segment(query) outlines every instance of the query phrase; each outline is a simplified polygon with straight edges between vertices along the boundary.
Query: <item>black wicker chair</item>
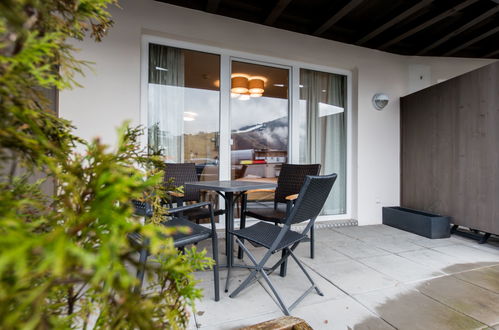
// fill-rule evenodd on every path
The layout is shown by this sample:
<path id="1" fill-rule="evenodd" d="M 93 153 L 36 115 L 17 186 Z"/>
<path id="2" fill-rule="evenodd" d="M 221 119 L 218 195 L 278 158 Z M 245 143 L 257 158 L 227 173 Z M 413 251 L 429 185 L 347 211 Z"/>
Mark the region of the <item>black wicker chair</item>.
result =
<path id="1" fill-rule="evenodd" d="M 172 218 L 162 223 L 166 227 L 186 227 L 190 229 L 190 233 L 178 233 L 173 235 L 174 245 L 178 248 L 184 248 L 186 245 L 195 244 L 206 239 L 211 238 L 212 242 L 213 257 L 215 264 L 213 267 L 214 277 L 215 301 L 219 301 L 219 276 L 218 253 L 218 243 L 213 209 L 211 203 L 206 202 L 174 208 L 167 211 Z M 134 233 L 129 235 L 130 242 L 140 250 L 139 262 L 139 266 L 137 270 L 137 277 L 139 280 L 139 285 L 136 289 L 137 293 L 141 291 L 142 286 L 145 273 L 146 264 L 149 253 L 148 244 L 147 240 L 143 240 L 142 236 L 138 233 Z M 174 216 L 193 209 L 203 207 L 207 207 L 208 212 L 211 223 L 211 228 L 207 228 L 181 217 Z M 133 201 L 136 215 L 147 217 L 152 217 L 152 210 L 149 204 L 138 201 Z"/>
<path id="2" fill-rule="evenodd" d="M 300 242 L 304 240 L 309 231 L 314 224 L 316 218 L 319 214 L 332 188 L 337 176 L 336 174 L 321 176 L 307 176 L 294 206 L 285 220 L 282 227 L 269 224 L 265 222 L 259 222 L 247 228 L 230 232 L 236 237 L 236 241 L 245 252 L 254 265 L 249 267 L 252 270 L 249 276 L 243 281 L 239 287 L 229 295 L 233 298 L 249 285 L 257 280 L 257 275 L 261 275 L 268 284 L 277 300 L 278 304 L 286 316 L 289 315 L 289 311 L 293 308 L 309 293 L 315 289 L 319 295 L 323 295 L 299 260 L 293 252 Z M 290 255 L 292 257 L 306 276 L 312 285 L 307 291 L 288 307 L 283 301 L 278 291 L 272 283 L 268 275 L 287 260 Z M 251 252 L 244 244 L 243 239 L 250 241 L 253 245 L 264 247 L 267 251 L 261 260 L 257 261 L 255 256 Z M 263 268 L 271 255 L 279 251 L 284 251 L 282 258 L 270 268 Z M 291 225 L 303 222 L 309 221 L 305 228 L 301 233 L 291 230 Z"/>
<path id="3" fill-rule="evenodd" d="M 253 191 L 248 191 L 242 198 L 240 228 L 245 228 L 246 221 L 246 217 L 251 217 L 265 221 L 274 222 L 276 225 L 284 223 L 287 215 L 290 211 L 304 182 L 307 175 L 319 175 L 321 164 L 283 164 L 278 179 L 278 184 L 274 196 L 274 207 L 251 208 L 247 208 L 247 194 Z M 310 231 L 310 256 L 314 259 L 314 228 L 312 227 Z M 281 276 L 285 276 L 286 272 L 285 263 L 281 268 Z M 241 259 L 243 256 L 243 252 L 240 248 L 237 256 Z"/>
<path id="4" fill-rule="evenodd" d="M 187 182 L 192 182 L 199 181 L 195 165 L 194 163 L 165 163 L 165 184 L 170 184 L 171 180 L 176 187 L 183 186 Z M 170 192 L 170 207 L 172 207 L 172 202 L 176 203 L 178 207 L 182 206 L 187 202 L 192 202 L 199 203 L 201 200 L 200 190 L 189 187 L 184 187 L 184 193 Z M 183 212 L 183 216 L 185 216 L 190 220 L 199 223 L 201 219 L 206 219 L 210 217 L 210 214 L 208 209 L 204 207 L 197 207 L 199 208 L 190 209 Z M 219 210 L 214 210 L 214 215 L 216 216 L 224 214 L 224 210 Z"/>

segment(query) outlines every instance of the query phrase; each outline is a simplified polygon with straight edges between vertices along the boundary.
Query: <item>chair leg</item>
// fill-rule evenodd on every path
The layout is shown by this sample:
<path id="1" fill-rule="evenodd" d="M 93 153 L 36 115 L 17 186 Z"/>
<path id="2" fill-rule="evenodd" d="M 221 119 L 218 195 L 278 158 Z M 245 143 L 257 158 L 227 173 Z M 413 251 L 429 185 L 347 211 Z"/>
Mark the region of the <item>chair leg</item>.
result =
<path id="1" fill-rule="evenodd" d="M 252 283 L 252 281 L 258 273 L 261 273 L 263 277 L 273 292 L 277 300 L 280 307 L 285 315 L 290 315 L 289 310 L 284 303 L 279 293 L 270 280 L 264 268 L 264 266 L 268 259 L 269 253 L 268 251 L 265 257 L 258 263 L 254 257 L 248 249 L 237 239 L 237 243 L 244 249 L 248 256 L 255 266 L 255 268 L 246 279 L 235 291 L 230 294 L 230 297 L 233 298 L 245 288 Z M 286 255 L 286 259 L 287 257 L 290 255 Z"/>
<path id="2" fill-rule="evenodd" d="M 299 260 L 294 254 L 293 251 L 290 250 L 289 252 L 291 257 L 293 258 L 312 285 L 316 291 L 320 296 L 322 296 L 324 295 L 316 285 L 315 283 L 309 274 L 303 266 Z"/>
<path id="3" fill-rule="evenodd" d="M 146 247 L 145 249 L 145 247 L 141 249 L 139 257 L 139 261 L 136 276 L 139 281 L 139 284 L 134 288 L 134 292 L 138 294 L 140 293 L 142 288 L 145 274 L 146 264 L 148 256 L 148 252 Z"/>
<path id="4" fill-rule="evenodd" d="M 244 229 L 246 224 L 246 212 L 245 214 L 247 203 L 247 195 L 243 193 L 243 194 L 241 198 L 241 208 L 240 225 L 240 229 Z M 241 247 L 242 246 L 239 246 L 238 251 L 238 259 L 243 259 L 244 253 L 244 252 Z M 245 240 L 241 239 L 242 242 L 245 242 L 243 241 Z"/>
<path id="5" fill-rule="evenodd" d="M 287 260 L 285 260 L 280 266 L 280 275 L 281 277 L 285 277 L 287 273 Z M 281 258 L 285 258 L 286 254 L 286 249 L 283 249 Z"/>
<path id="6" fill-rule="evenodd" d="M 262 260 L 259 264 L 249 250 L 244 246 L 243 242 L 238 239 L 240 238 L 236 238 L 236 241 L 239 246 L 246 252 L 251 261 L 255 266 L 255 267 L 250 274 L 243 283 L 240 284 L 229 296 L 230 298 L 234 298 L 238 294 L 245 288 L 252 283 L 252 280 L 257 277 L 256 276 L 260 268 L 262 267 L 266 260 L 264 261 Z"/>
<path id="7" fill-rule="evenodd" d="M 289 317 L 290 313 L 288 309 L 281 298 L 279 293 L 275 287 L 273 285 L 265 271 L 261 270 L 260 271 L 262 275 L 262 276 L 265 280 L 271 289 L 279 304 L 283 312 L 287 317 L 288 315 Z"/>
<path id="8" fill-rule="evenodd" d="M 220 300 L 219 289 L 219 271 L 218 250 L 218 241 L 216 235 L 212 235 L 212 244 L 213 258 L 215 262 L 215 265 L 213 266 L 214 276 L 214 283 L 215 297 L 215 301 L 219 301 Z"/>
<path id="9" fill-rule="evenodd" d="M 315 289 L 319 295 L 323 296 L 323 293 L 322 293 L 301 263 L 294 254 L 293 251 L 299 243 L 295 243 L 290 249 L 289 247 L 285 248 L 286 253 L 283 258 L 287 259 L 291 255 L 295 261 L 306 276 L 312 285 L 309 289 L 308 289 L 294 302 L 288 307 L 286 305 L 277 289 L 273 284 L 264 266 L 270 256 L 270 251 L 268 251 L 264 257 L 258 263 L 252 254 L 241 242 L 237 237 L 236 242 L 240 245 L 254 265 L 254 268 L 249 275 L 240 285 L 240 286 L 229 295 L 230 298 L 234 298 L 245 288 L 255 282 L 254 280 L 258 280 L 257 276 L 260 273 L 263 278 L 271 289 L 279 307 L 285 315 L 290 315 L 290 310 L 297 306 L 310 292 Z M 275 266 L 275 267 L 279 267 L 279 261 Z"/>
<path id="10" fill-rule="evenodd" d="M 314 224 L 310 229 L 310 258 L 314 259 L 315 243 L 315 239 L 314 241 L 315 236 L 314 231 Z"/>

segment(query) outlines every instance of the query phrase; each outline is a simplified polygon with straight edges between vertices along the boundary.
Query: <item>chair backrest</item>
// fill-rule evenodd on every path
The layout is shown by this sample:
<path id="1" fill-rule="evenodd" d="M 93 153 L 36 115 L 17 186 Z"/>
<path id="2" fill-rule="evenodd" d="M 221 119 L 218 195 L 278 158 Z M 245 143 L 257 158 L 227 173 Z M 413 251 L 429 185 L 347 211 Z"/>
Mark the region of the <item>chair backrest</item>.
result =
<path id="1" fill-rule="evenodd" d="M 301 189 L 297 200 L 286 222 L 287 225 L 295 224 L 301 222 L 314 219 L 319 215 L 327 199 L 337 177 L 337 174 L 329 174 L 331 175 L 315 176 L 307 176 Z"/>
<path id="2" fill-rule="evenodd" d="M 164 180 L 166 185 L 171 179 L 176 187 L 183 186 L 187 182 L 192 182 L 199 181 L 194 163 L 165 163 L 165 173 Z M 200 194 L 199 189 L 188 188 L 184 187 L 184 194 L 183 201 L 200 201 Z"/>
<path id="3" fill-rule="evenodd" d="M 281 168 L 280 173 L 278 179 L 277 186 L 274 199 L 275 203 L 286 203 L 286 196 L 293 195 L 299 193 L 305 181 L 306 175 L 312 175 L 314 176 L 319 175 L 321 166 L 320 164 L 283 164 Z"/>
<path id="4" fill-rule="evenodd" d="M 148 203 L 136 200 L 132 200 L 132 203 L 134 207 L 134 214 L 139 215 L 137 216 L 152 217 L 153 213 L 153 211 L 151 205 Z"/>

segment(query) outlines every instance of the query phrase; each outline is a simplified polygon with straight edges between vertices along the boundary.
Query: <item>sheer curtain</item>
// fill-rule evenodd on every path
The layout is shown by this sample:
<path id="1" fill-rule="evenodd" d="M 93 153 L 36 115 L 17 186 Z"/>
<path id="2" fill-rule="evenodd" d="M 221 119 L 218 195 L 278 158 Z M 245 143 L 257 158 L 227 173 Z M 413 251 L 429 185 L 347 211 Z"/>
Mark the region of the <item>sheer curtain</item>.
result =
<path id="1" fill-rule="evenodd" d="M 184 57 L 181 49 L 153 44 L 149 44 L 148 113 L 148 145 L 151 151 L 160 152 L 165 156 L 165 160 L 171 162 L 183 162 L 183 138 L 184 92 Z"/>
<path id="2" fill-rule="evenodd" d="M 346 76 L 316 71 L 301 69 L 300 74 L 301 85 L 300 92 L 300 99 L 305 103 L 306 121 L 304 138 L 306 142 L 305 155 L 305 163 L 320 163 L 322 167 L 321 171 L 323 174 L 338 173 L 338 178 L 321 214 L 341 214 L 346 213 L 346 118 L 345 114 L 346 98 Z"/>

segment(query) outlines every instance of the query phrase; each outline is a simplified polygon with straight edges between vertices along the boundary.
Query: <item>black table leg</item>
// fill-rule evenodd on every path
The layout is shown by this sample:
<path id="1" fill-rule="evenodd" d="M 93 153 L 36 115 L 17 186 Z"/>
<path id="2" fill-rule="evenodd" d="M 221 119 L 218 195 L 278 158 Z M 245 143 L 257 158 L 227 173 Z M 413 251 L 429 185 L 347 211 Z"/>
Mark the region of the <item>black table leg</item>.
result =
<path id="1" fill-rule="evenodd" d="M 231 269 L 233 265 L 233 238 L 230 233 L 233 229 L 233 221 L 234 223 L 233 214 L 234 207 L 233 202 L 233 196 L 234 196 L 233 192 L 226 192 L 225 195 L 226 210 L 225 219 L 226 244 L 227 264 L 228 271 L 227 276 L 225 288 L 225 292 L 228 292 L 229 282 Z"/>

